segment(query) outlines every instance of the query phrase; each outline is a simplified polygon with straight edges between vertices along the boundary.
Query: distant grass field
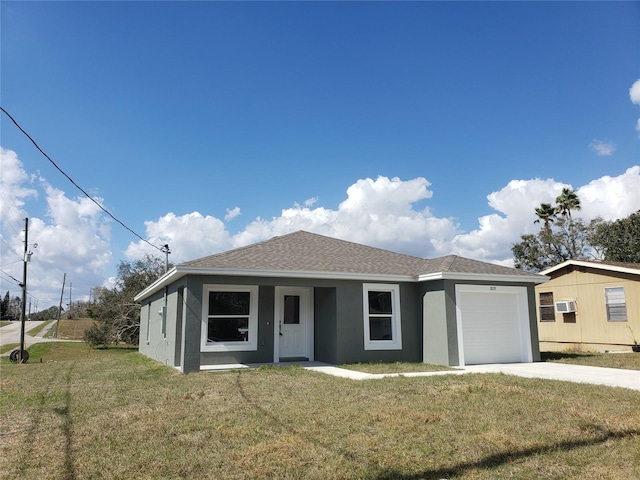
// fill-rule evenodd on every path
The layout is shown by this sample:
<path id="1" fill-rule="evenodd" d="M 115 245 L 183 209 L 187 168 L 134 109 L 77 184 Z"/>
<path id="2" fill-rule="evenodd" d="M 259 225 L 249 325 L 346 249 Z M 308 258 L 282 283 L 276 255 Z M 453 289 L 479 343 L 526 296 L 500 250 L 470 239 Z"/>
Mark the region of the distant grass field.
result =
<path id="1" fill-rule="evenodd" d="M 84 331 L 90 327 L 96 322 L 92 319 L 86 318 L 80 318 L 78 319 L 61 319 L 57 327 L 55 320 L 47 337 L 56 335 L 56 326 L 58 329 L 57 338 L 68 340 L 83 340 Z"/>
<path id="2" fill-rule="evenodd" d="M 640 479 L 640 392 L 608 387 L 483 374 L 355 381 L 333 377 L 293 366 L 183 375 L 127 349 L 94 350 L 82 343 L 47 343 L 41 344 L 30 353 L 38 361 L 22 365 L 2 365 L 0 409 L 0 473 L 2 479 L 28 478 L 49 479 L 171 479 L 190 478 L 247 479 L 337 479 L 406 480 L 456 478 L 488 480 L 504 478 L 567 479 L 579 478 Z"/>

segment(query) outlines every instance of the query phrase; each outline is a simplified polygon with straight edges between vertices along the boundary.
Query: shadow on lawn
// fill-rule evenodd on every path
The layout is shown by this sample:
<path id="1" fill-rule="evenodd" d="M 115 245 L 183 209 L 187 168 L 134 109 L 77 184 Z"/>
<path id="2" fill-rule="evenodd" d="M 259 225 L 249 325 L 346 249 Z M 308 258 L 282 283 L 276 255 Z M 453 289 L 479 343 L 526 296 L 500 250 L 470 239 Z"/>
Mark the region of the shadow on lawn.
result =
<path id="1" fill-rule="evenodd" d="M 72 364 L 66 375 L 65 405 L 62 407 L 54 408 L 54 412 L 61 416 L 62 422 L 61 428 L 64 439 L 64 474 L 63 478 L 66 480 L 73 480 L 76 478 L 73 452 L 73 420 L 70 413 L 71 399 L 71 375 L 75 364 Z"/>
<path id="2" fill-rule="evenodd" d="M 605 427 L 593 423 L 591 431 L 600 432 L 598 436 L 592 438 L 562 442 L 521 450 L 505 451 L 490 455 L 480 461 L 461 463 L 449 468 L 422 471 L 414 474 L 405 474 L 391 470 L 386 470 L 372 477 L 376 480 L 421 480 L 442 479 L 462 476 L 470 470 L 477 469 L 491 470 L 505 464 L 532 456 L 559 451 L 567 451 L 602 443 L 609 440 L 640 436 L 640 430 L 635 429 L 616 432 L 611 431 Z M 241 373 L 239 372 L 236 378 L 236 384 L 242 399 L 259 411 L 273 423 L 288 433 L 302 435 L 293 425 L 288 425 L 272 413 L 268 411 L 247 395 L 240 381 Z M 307 437 L 306 440 L 332 452 L 340 455 L 352 462 L 361 464 L 367 461 L 347 451 L 336 450 L 334 446 L 329 446 L 312 438 Z M 379 466 L 371 462 L 367 462 L 372 470 L 380 470 Z"/>
<path id="3" fill-rule="evenodd" d="M 36 436 L 40 428 L 40 424 L 46 416 L 46 405 L 57 376 L 57 372 L 55 370 L 52 375 L 46 383 L 43 391 L 38 395 L 39 399 L 38 404 L 30 416 L 30 424 L 25 435 L 20 458 L 17 463 L 18 467 L 18 478 L 24 476 L 31 463 L 32 457 L 38 457 L 34 453 L 34 447 L 37 443 Z M 64 380 L 66 382 L 65 403 L 63 407 L 55 407 L 52 409 L 54 413 L 62 417 L 62 423 L 61 427 L 64 444 L 64 472 L 62 478 L 65 480 L 75 480 L 76 476 L 75 469 L 72 446 L 73 434 L 73 421 L 70 413 L 71 395 L 71 375 L 75 365 L 74 361 L 68 370 Z"/>
<path id="4" fill-rule="evenodd" d="M 556 360 L 569 359 L 586 358 L 591 357 L 597 355 L 584 352 L 578 352 L 580 353 L 572 352 L 541 352 L 541 361 L 552 361 Z"/>
<path id="5" fill-rule="evenodd" d="M 462 476 L 470 470 L 477 469 L 490 470 L 499 466 L 531 456 L 559 451 L 567 451 L 592 445 L 599 444 L 611 439 L 620 439 L 640 435 L 640 430 L 626 430 L 619 432 L 611 432 L 598 425 L 593 425 L 593 429 L 605 432 L 594 438 L 555 443 L 550 445 L 516 451 L 506 451 L 494 454 L 475 462 L 462 463 L 453 467 L 434 470 L 430 470 L 408 475 L 392 471 L 386 472 L 376 477 L 376 480 L 421 480 L 449 478 Z"/>

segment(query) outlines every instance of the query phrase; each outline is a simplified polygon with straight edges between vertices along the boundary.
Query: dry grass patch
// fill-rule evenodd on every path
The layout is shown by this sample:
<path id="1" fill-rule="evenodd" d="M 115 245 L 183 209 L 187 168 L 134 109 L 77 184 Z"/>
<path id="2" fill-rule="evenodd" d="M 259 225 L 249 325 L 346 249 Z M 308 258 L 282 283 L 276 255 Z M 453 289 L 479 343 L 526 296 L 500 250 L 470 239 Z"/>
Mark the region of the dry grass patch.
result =
<path id="1" fill-rule="evenodd" d="M 519 378 L 503 375 L 475 375 L 385 379 L 355 382 L 305 370 L 297 366 L 183 375 L 134 353 L 115 350 L 94 351 L 91 355 L 71 360 L 3 367 L 0 407 L 0 478 L 80 479 L 181 478 L 264 479 L 342 479 L 539 478 L 594 478 L 623 479 L 640 478 L 640 393 L 624 389 Z"/>
<path id="2" fill-rule="evenodd" d="M 84 336 L 84 332 L 94 324 L 96 321 L 88 318 L 81 318 L 77 319 L 63 319 L 59 321 L 57 338 L 68 340 L 83 340 Z M 55 324 L 52 329 L 52 334 L 55 334 Z"/>
<path id="3" fill-rule="evenodd" d="M 450 368 L 445 366 L 422 363 L 410 362 L 398 362 L 388 363 L 376 362 L 374 363 L 352 363 L 337 365 L 341 368 L 367 373 L 378 374 L 400 373 L 440 371 L 453 370 Z"/>

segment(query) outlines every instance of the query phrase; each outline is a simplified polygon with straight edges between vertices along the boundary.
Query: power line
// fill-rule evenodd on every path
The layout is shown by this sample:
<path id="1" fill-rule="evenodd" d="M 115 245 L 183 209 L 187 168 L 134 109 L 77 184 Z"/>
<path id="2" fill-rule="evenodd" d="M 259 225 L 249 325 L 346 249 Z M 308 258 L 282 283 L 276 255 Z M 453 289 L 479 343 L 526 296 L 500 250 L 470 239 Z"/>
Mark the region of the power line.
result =
<path id="1" fill-rule="evenodd" d="M 4 108 L 0 106 L 0 109 L 33 144 L 40 152 L 41 154 L 45 156 L 56 169 L 61 173 L 80 191 L 110 217 L 131 233 L 141 240 L 159 251 L 164 252 L 162 248 L 155 245 L 148 241 L 118 219 L 83 189 L 52 160 L 39 146 L 35 141 L 18 123 Z"/>

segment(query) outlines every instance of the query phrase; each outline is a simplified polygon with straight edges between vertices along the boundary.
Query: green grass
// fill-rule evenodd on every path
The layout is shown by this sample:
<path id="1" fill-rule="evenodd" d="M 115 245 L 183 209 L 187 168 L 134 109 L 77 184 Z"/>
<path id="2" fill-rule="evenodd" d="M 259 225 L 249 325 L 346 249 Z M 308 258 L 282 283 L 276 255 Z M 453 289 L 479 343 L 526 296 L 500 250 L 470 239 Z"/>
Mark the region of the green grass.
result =
<path id="1" fill-rule="evenodd" d="M 565 352 L 542 352 L 542 358 L 544 361 L 551 362 L 602 367 L 635 370 L 640 370 L 640 353 L 631 352 L 627 353 L 597 353 L 585 352 L 567 351 Z"/>
<path id="2" fill-rule="evenodd" d="M 91 350 L 83 344 L 45 343 L 39 355 L 43 362 L 2 366 L 0 410 L 0 478 L 77 479 L 159 479 L 200 478 L 243 479 L 336 479 L 407 480 L 453 478 L 488 479 L 511 478 L 590 478 L 627 479 L 640 477 L 640 392 L 608 387 L 483 374 L 355 381 L 328 376 L 295 366 L 184 375 L 126 349 Z"/>
<path id="3" fill-rule="evenodd" d="M 9 321 L 0 321 L 0 327 L 3 327 L 11 324 L 11 322 Z"/>
<path id="4" fill-rule="evenodd" d="M 10 343 L 8 344 L 7 344 L 0 346 L 0 354 L 3 353 L 4 353 L 19 347 L 20 344 L 18 343 Z"/>
<path id="5" fill-rule="evenodd" d="M 35 336 L 43 330 L 51 325 L 53 321 L 46 321 L 33 328 L 29 329 L 27 329 L 28 334 L 32 336 Z M 29 324 L 27 322 L 26 326 L 28 327 Z"/>

